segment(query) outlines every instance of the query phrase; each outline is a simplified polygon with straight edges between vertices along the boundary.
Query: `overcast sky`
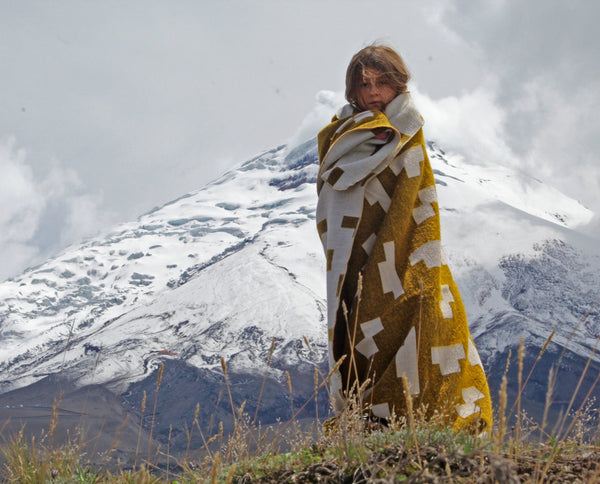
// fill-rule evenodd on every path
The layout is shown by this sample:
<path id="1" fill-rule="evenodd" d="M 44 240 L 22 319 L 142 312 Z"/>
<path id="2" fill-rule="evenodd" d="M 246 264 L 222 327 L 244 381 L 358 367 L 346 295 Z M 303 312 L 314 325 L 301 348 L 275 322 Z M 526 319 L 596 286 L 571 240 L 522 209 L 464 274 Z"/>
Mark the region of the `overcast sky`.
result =
<path id="1" fill-rule="evenodd" d="M 463 0 L 378 1 L 362 0 L 182 0 L 22 1 L 0 0 L 0 280 L 15 274 L 84 237 L 131 219 L 161 204 L 204 185 L 225 170 L 263 150 L 311 134 L 312 123 L 306 119 L 320 90 L 343 91 L 345 68 L 354 52 L 377 39 L 393 46 L 403 55 L 414 77 L 410 87 L 425 118 L 425 134 L 445 148 L 459 151 L 472 158 L 516 165 L 550 183 L 600 214 L 600 135 L 600 57 L 596 23 L 600 13 L 600 3 L 587 0 L 492 0 L 483 2 Z"/>

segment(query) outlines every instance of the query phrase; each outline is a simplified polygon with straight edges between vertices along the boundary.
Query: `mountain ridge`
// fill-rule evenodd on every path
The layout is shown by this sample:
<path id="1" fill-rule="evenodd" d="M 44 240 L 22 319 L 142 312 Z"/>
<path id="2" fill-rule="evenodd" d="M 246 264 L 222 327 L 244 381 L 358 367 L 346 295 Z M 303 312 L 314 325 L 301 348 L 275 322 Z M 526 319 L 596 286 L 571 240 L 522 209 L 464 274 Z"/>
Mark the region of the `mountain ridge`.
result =
<path id="1" fill-rule="evenodd" d="M 143 391 L 152 389 L 161 363 L 179 382 L 171 386 L 186 404 L 163 403 L 192 413 L 197 396 L 223 392 L 222 360 L 226 362 L 232 379 L 238 381 L 237 404 L 245 400 L 258 404 L 250 393 L 267 374 L 270 403 L 261 414 L 264 419 L 286 418 L 290 397 L 298 407 L 312 397 L 315 371 L 326 374 L 326 328 L 324 260 L 315 225 L 317 158 L 315 138 L 292 148 L 282 145 L 251 158 L 204 187 L 165 204 L 105 234 L 72 247 L 46 262 L 0 285 L 0 394 L 37 384 L 47 376 L 60 374 L 80 387 L 101 384 L 120 396 L 131 411 L 139 407 Z M 528 351 L 537 355 L 560 318 L 561 323 L 547 353 L 555 356 L 568 347 L 571 367 L 582 369 L 591 354 L 595 370 L 600 360 L 592 351 L 600 329 L 600 314 L 592 309 L 582 323 L 578 322 L 598 298 L 600 256 L 593 240 L 577 231 L 593 217 L 589 210 L 541 182 L 509 168 L 476 165 L 429 142 L 428 149 L 436 179 L 442 223 L 443 242 L 466 306 L 470 325 L 495 395 L 510 351 L 516 352 L 522 334 Z M 534 378 L 532 408 L 539 406 L 540 388 L 554 360 L 544 360 Z M 299 390 L 292 396 L 287 395 L 287 375 L 292 373 Z M 321 415 L 327 414 L 327 394 L 319 397 Z M 165 407 L 162 418 L 182 419 Z M 194 387 L 193 395 L 180 396 Z"/>

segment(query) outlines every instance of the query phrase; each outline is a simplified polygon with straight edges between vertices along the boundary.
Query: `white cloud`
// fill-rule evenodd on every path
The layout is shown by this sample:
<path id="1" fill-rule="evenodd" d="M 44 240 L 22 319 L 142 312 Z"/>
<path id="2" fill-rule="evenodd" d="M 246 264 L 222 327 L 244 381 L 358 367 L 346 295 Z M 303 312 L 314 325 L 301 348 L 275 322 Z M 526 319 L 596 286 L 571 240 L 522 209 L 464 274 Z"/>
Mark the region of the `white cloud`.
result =
<path id="1" fill-rule="evenodd" d="M 301 144 L 317 135 L 320 130 L 328 124 L 337 110 L 346 103 L 345 97 L 343 92 L 321 91 L 315 96 L 316 103 L 312 110 L 305 117 L 296 131 L 287 142 L 288 148 L 290 151 Z"/>
<path id="2" fill-rule="evenodd" d="M 64 246 L 78 241 L 86 237 L 94 235 L 102 228 L 108 226 L 112 219 L 111 215 L 99 210 L 99 206 L 101 202 L 101 196 L 94 197 L 87 194 L 82 194 L 76 195 L 72 194 L 66 198 L 66 204 L 68 209 L 65 215 L 64 226 L 61 233 L 60 246 Z"/>
<path id="3" fill-rule="evenodd" d="M 15 149 L 15 143 L 13 139 L 0 141 L 0 205 L 2 209 L 0 213 L 0 245 L 10 244 L 16 245 L 24 243 L 32 237 L 35 232 L 40 214 L 44 206 L 44 200 L 36 190 L 31 169 L 25 162 L 25 151 Z"/>
<path id="4" fill-rule="evenodd" d="M 450 96 L 435 100 L 428 96 L 419 92 L 418 86 L 412 89 L 412 94 L 416 104 L 425 120 L 424 132 L 427 138 L 435 140 L 443 149 L 452 150 L 466 156 L 467 161 L 480 164 L 500 164 L 514 167 L 517 162 L 507 140 L 505 130 L 506 112 L 496 103 L 494 89 L 482 86 L 470 92 L 464 92 L 459 96 Z"/>
<path id="5" fill-rule="evenodd" d="M 451 113 L 461 125 L 464 113 L 478 113 L 472 118 L 480 124 L 479 139 L 468 139 L 475 144 L 470 151 L 488 148 L 493 156 L 504 152 L 518 163 L 522 169 L 552 185 L 600 214 L 600 200 L 597 195 L 600 188 L 600 139 L 597 134 L 600 130 L 600 58 L 597 54 L 596 21 L 600 12 L 600 4 L 583 0 L 567 2 L 556 0 L 533 0 L 525 2 L 497 1 L 493 3 L 456 0 L 438 4 L 434 21 L 454 39 L 454 43 L 468 45 L 476 54 L 482 69 L 489 74 L 478 88 L 460 96 L 440 100 L 439 110 L 431 107 L 434 124 L 439 121 L 446 128 L 438 133 L 446 145 L 457 135 L 443 116 Z M 600 231 L 589 226 L 596 236 L 600 236 Z M 458 57 L 466 52 L 457 50 Z"/>
<path id="6" fill-rule="evenodd" d="M 36 177 L 31 167 L 27 162 L 27 155 L 25 149 L 17 149 L 15 139 L 0 140 L 0 205 L 3 209 L 0 213 L 0 280 L 14 275 L 29 266 L 40 262 L 64 246 L 96 233 L 99 227 L 107 223 L 107 215 L 98 210 L 100 199 L 85 192 L 80 180 L 74 171 L 63 168 L 56 162 L 43 178 Z"/>

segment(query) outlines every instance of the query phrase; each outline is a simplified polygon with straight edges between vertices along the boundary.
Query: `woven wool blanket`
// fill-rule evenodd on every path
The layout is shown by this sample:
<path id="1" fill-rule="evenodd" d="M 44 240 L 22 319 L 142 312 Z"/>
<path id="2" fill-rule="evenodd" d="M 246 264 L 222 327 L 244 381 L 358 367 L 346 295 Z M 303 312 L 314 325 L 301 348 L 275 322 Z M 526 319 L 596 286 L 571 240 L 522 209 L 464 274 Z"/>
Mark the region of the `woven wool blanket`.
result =
<path id="1" fill-rule="evenodd" d="M 319 158 L 317 228 L 326 255 L 329 346 L 329 363 L 332 370 L 344 355 L 344 360 L 332 375 L 330 384 L 334 409 L 338 412 L 343 409 L 353 388 L 363 387 L 362 397 L 372 415 L 382 418 L 406 415 L 407 407 L 421 408 L 429 418 L 437 414 L 456 429 L 491 430 L 492 414 L 490 395 L 482 364 L 468 328 L 466 313 L 441 245 L 439 213 L 434 176 L 427 154 L 422 130 L 423 120 L 407 92 L 394 99 L 383 112 L 373 111 L 356 112 L 346 105 L 319 134 Z M 411 397 L 408 403 L 404 388 L 409 388 Z"/>

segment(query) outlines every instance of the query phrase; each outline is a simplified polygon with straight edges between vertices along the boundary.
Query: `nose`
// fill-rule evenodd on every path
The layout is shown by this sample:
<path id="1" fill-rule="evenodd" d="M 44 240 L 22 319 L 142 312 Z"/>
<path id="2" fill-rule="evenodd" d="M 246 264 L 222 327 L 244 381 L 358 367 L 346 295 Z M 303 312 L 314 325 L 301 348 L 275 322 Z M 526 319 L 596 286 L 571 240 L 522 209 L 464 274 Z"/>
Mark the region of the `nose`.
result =
<path id="1" fill-rule="evenodd" d="M 376 84 L 372 84 L 368 86 L 368 90 L 370 94 L 378 94 L 379 92 L 379 88 Z"/>

